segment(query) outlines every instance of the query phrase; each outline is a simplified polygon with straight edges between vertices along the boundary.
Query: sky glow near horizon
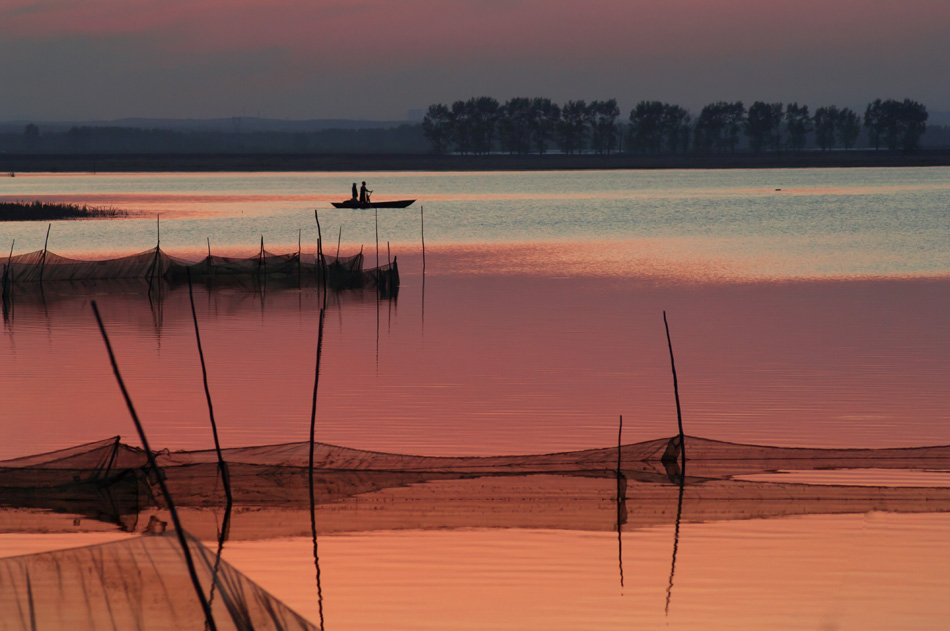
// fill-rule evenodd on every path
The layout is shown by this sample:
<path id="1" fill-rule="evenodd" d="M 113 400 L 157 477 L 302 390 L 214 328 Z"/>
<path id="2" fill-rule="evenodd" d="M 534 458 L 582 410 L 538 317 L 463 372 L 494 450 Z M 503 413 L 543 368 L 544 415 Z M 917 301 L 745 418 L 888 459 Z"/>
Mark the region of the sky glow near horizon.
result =
<path id="1" fill-rule="evenodd" d="M 837 0 L 831 3 L 808 0 L 667 0 L 594 0 L 581 4 L 564 0 L 325 0 L 229 0 L 0 0 L 0 85 L 0 120 L 105 120 L 132 116 L 202 118 L 249 115 L 291 119 L 328 118 L 406 119 L 408 110 L 482 94 L 503 101 L 514 96 L 547 96 L 560 103 L 570 99 L 618 99 L 623 119 L 640 99 L 678 103 L 695 112 L 708 102 L 724 100 L 801 102 L 814 107 L 831 104 L 861 109 L 874 98 L 913 98 L 934 111 L 950 111 L 950 93 L 944 80 L 950 51 L 950 3 L 945 0 Z"/>

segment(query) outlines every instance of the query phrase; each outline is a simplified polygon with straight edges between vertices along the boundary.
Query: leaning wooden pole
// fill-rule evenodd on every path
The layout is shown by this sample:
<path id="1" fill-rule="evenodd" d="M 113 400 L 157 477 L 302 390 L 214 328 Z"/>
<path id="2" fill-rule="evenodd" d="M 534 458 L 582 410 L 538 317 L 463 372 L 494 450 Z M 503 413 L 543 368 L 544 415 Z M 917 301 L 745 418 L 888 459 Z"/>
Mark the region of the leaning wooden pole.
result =
<path id="1" fill-rule="evenodd" d="M 683 469 L 685 471 L 686 454 L 685 453 L 685 438 L 682 420 L 680 400 L 678 393 L 678 385 L 672 346 L 665 310 L 663 310 L 663 316 L 670 355 L 677 415 L 678 426 L 680 442 L 680 452 L 682 457 Z"/>
<path id="2" fill-rule="evenodd" d="M 102 337 L 105 344 L 113 371 L 128 409 L 135 425 L 139 438 L 146 455 L 150 469 L 154 473 L 162 495 L 168 507 L 183 554 L 190 577 L 204 613 L 207 627 L 211 631 L 216 631 L 216 626 L 211 609 L 200 583 L 190 549 L 176 509 L 162 473 L 159 469 L 153 452 L 150 447 L 142 424 L 139 419 L 120 373 L 110 341 L 105 329 L 96 301 L 92 301 L 91 305 Z"/>
<path id="3" fill-rule="evenodd" d="M 208 407 L 211 427 L 218 460 L 219 470 L 228 504 L 232 503 L 233 499 L 230 482 L 229 470 L 223 456 L 215 420 L 212 401 L 209 388 L 205 359 L 204 358 L 194 300 L 190 268 L 186 268 L 189 291 L 189 296 L 196 338 L 198 353 L 201 366 L 204 390 Z"/>

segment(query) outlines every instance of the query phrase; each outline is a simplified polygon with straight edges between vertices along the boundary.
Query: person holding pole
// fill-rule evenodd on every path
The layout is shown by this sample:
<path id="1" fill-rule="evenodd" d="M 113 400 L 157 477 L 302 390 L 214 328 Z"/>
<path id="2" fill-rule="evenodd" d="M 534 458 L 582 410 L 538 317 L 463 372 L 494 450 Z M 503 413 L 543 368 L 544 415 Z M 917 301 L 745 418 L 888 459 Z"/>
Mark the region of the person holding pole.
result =
<path id="1" fill-rule="evenodd" d="M 365 180 L 360 187 L 359 201 L 362 203 L 369 203 L 369 196 L 373 191 L 367 189 Z"/>

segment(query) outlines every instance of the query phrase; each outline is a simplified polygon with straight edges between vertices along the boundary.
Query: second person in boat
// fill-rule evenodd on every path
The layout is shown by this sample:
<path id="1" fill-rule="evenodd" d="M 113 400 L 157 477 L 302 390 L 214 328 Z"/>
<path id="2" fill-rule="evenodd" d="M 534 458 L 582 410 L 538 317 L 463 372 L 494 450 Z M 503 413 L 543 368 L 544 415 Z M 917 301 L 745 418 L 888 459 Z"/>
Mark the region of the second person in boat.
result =
<path id="1" fill-rule="evenodd" d="M 366 183 L 367 182 L 363 181 L 359 193 L 359 201 L 362 203 L 370 203 L 370 195 L 373 191 L 367 189 Z"/>

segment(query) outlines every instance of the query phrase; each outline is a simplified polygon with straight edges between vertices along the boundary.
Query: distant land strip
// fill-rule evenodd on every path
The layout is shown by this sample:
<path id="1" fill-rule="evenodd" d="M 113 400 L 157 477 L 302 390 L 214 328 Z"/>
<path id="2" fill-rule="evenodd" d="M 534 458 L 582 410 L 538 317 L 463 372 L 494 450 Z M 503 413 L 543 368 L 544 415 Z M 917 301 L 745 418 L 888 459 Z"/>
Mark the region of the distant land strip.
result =
<path id="1" fill-rule="evenodd" d="M 745 152 L 695 155 L 634 155 L 623 153 L 605 155 L 581 154 L 508 155 L 504 154 L 474 155 L 398 154 L 279 154 L 275 153 L 165 154 L 73 154 L 66 155 L 20 154 L 0 154 L 0 178 L 30 172 L 304 172 L 453 171 L 510 171 L 660 169 L 748 169 L 795 168 L 908 167 L 950 166 L 950 149 L 923 149 L 907 154 L 883 150 L 852 149 L 829 151 L 801 151 L 761 154 Z"/>
<path id="2" fill-rule="evenodd" d="M 38 200 L 30 202 L 0 202 L 0 221 L 28 221 L 74 219 L 98 219 L 124 217 L 128 215 L 127 211 L 109 207 L 93 207 L 68 203 L 43 202 Z"/>

